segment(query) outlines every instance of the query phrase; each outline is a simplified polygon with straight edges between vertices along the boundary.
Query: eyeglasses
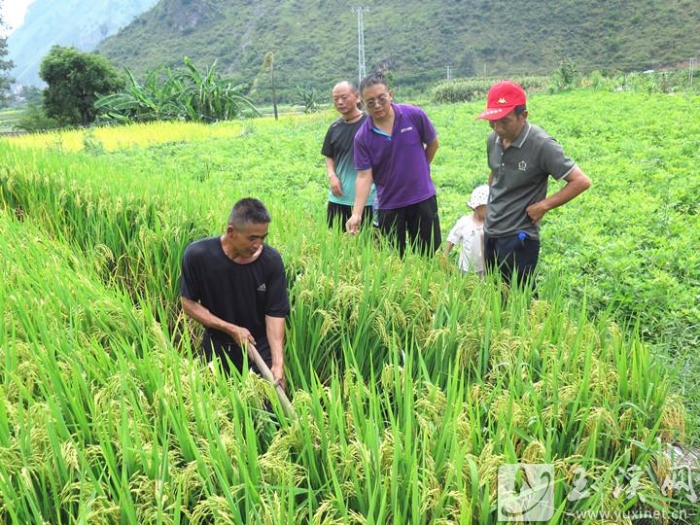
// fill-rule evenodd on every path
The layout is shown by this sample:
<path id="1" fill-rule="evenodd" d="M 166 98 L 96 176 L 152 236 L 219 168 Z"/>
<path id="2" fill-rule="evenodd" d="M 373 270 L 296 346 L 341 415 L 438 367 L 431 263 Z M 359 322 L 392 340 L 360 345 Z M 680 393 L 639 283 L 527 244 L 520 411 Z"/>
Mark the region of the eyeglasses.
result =
<path id="1" fill-rule="evenodd" d="M 387 102 L 389 98 L 389 94 L 387 93 L 383 93 L 383 94 L 379 96 L 376 99 L 372 99 L 364 100 L 365 105 L 369 108 L 373 108 L 377 106 L 383 105 Z"/>

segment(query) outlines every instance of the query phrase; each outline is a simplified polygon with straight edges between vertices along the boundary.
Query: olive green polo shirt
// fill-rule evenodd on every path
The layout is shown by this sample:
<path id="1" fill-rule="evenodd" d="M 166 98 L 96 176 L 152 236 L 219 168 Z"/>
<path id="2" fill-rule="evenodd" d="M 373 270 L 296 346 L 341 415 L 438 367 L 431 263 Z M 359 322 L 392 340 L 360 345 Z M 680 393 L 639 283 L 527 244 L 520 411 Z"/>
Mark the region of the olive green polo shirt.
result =
<path id="1" fill-rule="evenodd" d="M 565 155 L 560 145 L 541 128 L 527 122 L 520 134 L 507 150 L 503 151 L 501 139 L 493 132 L 489 135 L 487 143 L 488 167 L 493 174 L 484 229 L 489 236 L 500 237 L 515 235 L 520 231 L 524 231 L 534 238 L 539 238 L 539 225 L 535 225 L 526 213 L 527 207 L 546 198 L 549 175 L 558 181 L 569 175 L 575 167 L 575 162 Z"/>

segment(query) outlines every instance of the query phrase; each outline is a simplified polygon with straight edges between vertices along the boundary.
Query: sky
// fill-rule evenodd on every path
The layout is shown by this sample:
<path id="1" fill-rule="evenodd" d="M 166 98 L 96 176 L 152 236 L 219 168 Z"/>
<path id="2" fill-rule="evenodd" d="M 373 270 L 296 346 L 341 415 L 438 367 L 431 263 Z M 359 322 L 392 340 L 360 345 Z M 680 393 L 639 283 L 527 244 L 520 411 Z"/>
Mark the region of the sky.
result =
<path id="1" fill-rule="evenodd" d="M 27 7 L 35 0 L 2 0 L 2 18 L 7 27 L 6 34 L 10 33 L 15 29 L 23 22 Z"/>

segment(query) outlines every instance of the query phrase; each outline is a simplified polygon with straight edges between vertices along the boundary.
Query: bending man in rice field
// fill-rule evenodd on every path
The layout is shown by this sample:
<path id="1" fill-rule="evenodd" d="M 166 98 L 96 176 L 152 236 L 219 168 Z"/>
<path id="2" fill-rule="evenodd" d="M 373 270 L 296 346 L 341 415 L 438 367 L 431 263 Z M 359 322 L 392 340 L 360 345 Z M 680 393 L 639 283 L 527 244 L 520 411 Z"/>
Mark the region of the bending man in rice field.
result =
<path id="1" fill-rule="evenodd" d="M 270 214 L 262 202 L 253 198 L 243 198 L 235 204 L 230 214 L 224 235 L 194 241 L 186 249 L 183 259 L 180 291 L 183 310 L 190 317 L 203 325 L 205 329 L 202 345 L 206 357 L 210 362 L 217 358 L 227 373 L 232 365 L 240 371 L 244 363 L 243 348 L 247 343 L 253 343 L 270 369 L 277 383 L 284 385 L 284 352 L 285 318 L 290 310 L 283 261 L 278 251 L 264 243 L 271 220 Z M 257 372 L 251 360 L 250 368 Z"/>
<path id="2" fill-rule="evenodd" d="M 540 221 L 547 212 L 568 202 L 590 187 L 590 181 L 574 161 L 565 155 L 561 146 L 542 129 L 529 123 L 525 92 L 521 86 L 513 82 L 505 80 L 495 84 L 490 88 L 487 98 L 487 108 L 477 118 L 488 120 L 493 131 L 487 139 L 487 158 L 490 171 L 489 180 L 490 189 L 484 231 L 484 255 L 487 271 L 498 269 L 504 282 L 510 283 L 515 272 L 518 285 L 528 284 L 534 287 L 534 272 L 538 261 L 540 248 Z M 547 192 L 549 176 L 566 183 L 562 188 L 548 197 Z"/>
<path id="3" fill-rule="evenodd" d="M 357 175 L 354 164 L 353 147 L 355 135 L 367 118 L 365 113 L 358 108 L 359 93 L 355 85 L 348 81 L 341 81 L 332 88 L 332 99 L 335 109 L 342 115 L 331 124 L 326 134 L 321 152 L 326 158 L 326 168 L 330 185 L 328 197 L 327 215 L 328 227 L 340 225 L 342 229 L 352 213 L 352 206 L 355 201 L 355 186 Z M 372 223 L 372 210 L 376 197 L 376 191 L 373 184 L 370 193 L 363 210 L 363 222 Z"/>
<path id="4" fill-rule="evenodd" d="M 357 233 L 362 220 L 362 215 L 373 181 L 377 188 L 379 229 L 390 238 L 403 256 L 407 242 L 424 254 L 434 255 L 441 241 L 441 236 L 435 187 L 431 178 L 430 165 L 438 148 L 438 140 L 434 126 L 423 110 L 415 106 L 393 103 L 393 94 L 384 75 L 375 71 L 361 81 L 360 92 L 369 117 L 356 133 L 354 145 L 354 158 L 357 171 L 356 194 L 352 215 L 345 225 L 349 233 Z"/>

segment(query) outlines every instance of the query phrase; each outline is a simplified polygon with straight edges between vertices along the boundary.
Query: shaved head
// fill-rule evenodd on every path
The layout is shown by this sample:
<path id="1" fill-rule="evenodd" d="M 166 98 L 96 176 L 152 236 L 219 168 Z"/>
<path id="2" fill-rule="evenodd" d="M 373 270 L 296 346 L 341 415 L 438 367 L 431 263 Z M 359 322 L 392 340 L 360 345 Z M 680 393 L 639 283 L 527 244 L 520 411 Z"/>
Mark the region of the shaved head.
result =
<path id="1" fill-rule="evenodd" d="M 355 84 L 350 81 L 344 80 L 337 83 L 332 90 L 332 99 L 335 109 L 345 118 L 356 117 L 359 111 L 357 107 L 359 100 L 359 93 Z"/>
<path id="2" fill-rule="evenodd" d="M 343 91 L 345 90 L 349 90 L 356 93 L 358 92 L 357 86 L 352 82 L 347 80 L 344 80 L 339 82 L 334 86 L 332 91 L 335 92 L 336 90 Z"/>

